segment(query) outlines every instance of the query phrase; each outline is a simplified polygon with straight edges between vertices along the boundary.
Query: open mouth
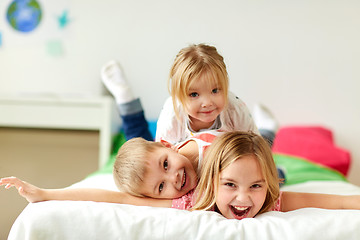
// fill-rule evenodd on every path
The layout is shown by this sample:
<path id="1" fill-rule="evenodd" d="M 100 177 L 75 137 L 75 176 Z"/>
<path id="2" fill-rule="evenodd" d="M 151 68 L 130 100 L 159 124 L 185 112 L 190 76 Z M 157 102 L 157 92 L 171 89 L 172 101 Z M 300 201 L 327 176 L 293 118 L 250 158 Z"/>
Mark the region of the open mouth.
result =
<path id="1" fill-rule="evenodd" d="M 251 208 L 252 207 L 244 207 L 234 206 L 230 205 L 230 208 L 232 212 L 236 219 L 240 220 L 241 219 L 245 218 L 248 214 Z"/>
<path id="2" fill-rule="evenodd" d="M 181 188 L 183 188 L 185 186 L 186 182 L 186 173 L 185 170 L 183 175 Z"/>

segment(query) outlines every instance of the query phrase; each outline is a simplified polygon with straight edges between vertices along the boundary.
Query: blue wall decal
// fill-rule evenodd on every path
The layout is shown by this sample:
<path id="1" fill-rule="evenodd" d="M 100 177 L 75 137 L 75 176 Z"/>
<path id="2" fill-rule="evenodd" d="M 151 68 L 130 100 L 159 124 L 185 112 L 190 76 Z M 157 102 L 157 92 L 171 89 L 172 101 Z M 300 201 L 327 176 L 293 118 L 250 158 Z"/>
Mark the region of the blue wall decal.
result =
<path id="1" fill-rule="evenodd" d="M 42 12 L 41 8 L 39 4 L 36 0 L 14 0 L 9 6 L 6 13 L 6 17 L 8 22 L 12 28 L 18 31 L 26 33 L 34 30 L 38 26 L 41 21 L 42 17 Z"/>
<path id="2" fill-rule="evenodd" d="M 58 18 L 59 27 L 62 29 L 66 27 L 69 24 L 70 20 L 68 17 L 68 12 L 69 11 L 65 10 L 63 12 Z"/>

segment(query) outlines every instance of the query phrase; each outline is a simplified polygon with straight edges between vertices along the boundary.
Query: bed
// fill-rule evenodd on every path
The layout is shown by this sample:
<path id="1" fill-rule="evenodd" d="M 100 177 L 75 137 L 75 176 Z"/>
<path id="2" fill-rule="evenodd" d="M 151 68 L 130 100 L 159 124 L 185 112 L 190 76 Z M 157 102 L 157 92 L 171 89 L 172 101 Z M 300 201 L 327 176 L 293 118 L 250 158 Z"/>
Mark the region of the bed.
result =
<path id="1" fill-rule="evenodd" d="M 268 212 L 251 219 L 237 220 L 229 220 L 214 212 L 197 211 L 191 212 L 174 209 L 143 207 L 119 204 L 78 201 L 49 201 L 29 204 L 18 217 L 13 225 L 9 235 L 9 239 L 104 239 L 263 239 L 360 239 L 360 210 L 330 210 L 307 208 L 285 213 L 279 212 Z M 347 195 L 360 194 L 360 188 L 346 181 L 346 175 L 337 169 L 350 162 L 350 155 L 346 154 L 346 150 L 337 148 L 332 142 L 333 147 L 339 151 L 339 164 L 329 167 L 326 162 L 320 163 L 318 159 L 305 158 L 299 153 L 295 156 L 288 152 L 282 152 L 284 148 L 280 143 L 284 141 L 291 143 L 285 134 L 274 143 L 274 157 L 277 164 L 284 168 L 288 176 L 286 184 L 282 187 L 282 191 L 296 191 L 341 194 Z M 95 187 L 116 190 L 111 173 L 112 164 L 114 157 L 114 152 L 108 162 L 102 169 L 70 187 Z M 125 140 L 120 136 L 115 142 L 115 150 Z M 326 130 L 318 136 L 329 138 Z M 317 132 L 322 132 L 322 128 L 312 128 Z M 324 151 L 328 152 L 330 150 L 324 147 Z M 294 129 L 289 127 L 288 132 Z M 287 145 L 284 149 L 290 149 Z"/>

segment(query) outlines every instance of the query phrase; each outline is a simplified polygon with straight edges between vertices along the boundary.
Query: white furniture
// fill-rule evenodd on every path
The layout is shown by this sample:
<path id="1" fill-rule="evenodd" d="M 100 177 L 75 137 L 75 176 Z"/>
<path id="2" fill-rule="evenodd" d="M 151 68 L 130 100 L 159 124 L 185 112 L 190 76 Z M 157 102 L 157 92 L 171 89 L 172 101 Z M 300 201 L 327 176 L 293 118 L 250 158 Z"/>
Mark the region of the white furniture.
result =
<path id="1" fill-rule="evenodd" d="M 95 130 L 99 131 L 99 167 L 103 166 L 106 162 L 110 154 L 112 133 L 116 131 L 120 125 L 120 121 L 115 115 L 115 107 L 112 98 L 106 96 L 77 98 L 73 98 L 58 96 L 0 96 L 0 127 L 42 128 L 51 129 L 86 130 Z"/>

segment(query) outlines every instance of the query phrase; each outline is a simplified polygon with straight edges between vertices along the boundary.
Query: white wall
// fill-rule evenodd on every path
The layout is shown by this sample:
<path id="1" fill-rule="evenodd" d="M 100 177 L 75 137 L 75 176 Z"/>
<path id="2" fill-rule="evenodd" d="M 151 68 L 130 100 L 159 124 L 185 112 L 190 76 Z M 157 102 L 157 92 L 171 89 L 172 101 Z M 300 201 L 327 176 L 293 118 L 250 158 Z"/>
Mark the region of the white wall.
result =
<path id="1" fill-rule="evenodd" d="M 299 1 L 293 0 L 255 1 L 227 0 L 223 1 L 207 0 L 194 0 L 172 1 L 167 0 L 141 1 L 128 0 L 124 1 L 114 0 L 92 1 L 78 0 L 68 1 L 45 0 L 40 2 L 45 12 L 42 24 L 33 34 L 16 34 L 6 25 L 0 25 L 2 35 L 2 45 L 0 49 L 0 93 L 31 93 L 77 95 L 95 95 L 104 93 L 99 76 L 100 67 L 107 61 L 114 58 L 120 61 L 134 90 L 142 99 L 147 117 L 156 118 L 164 101 L 168 95 L 166 84 L 169 69 L 177 51 L 191 43 L 198 43 L 202 42 L 215 45 L 225 58 L 230 78 L 232 91 L 236 93 L 251 107 L 257 102 L 265 103 L 275 114 L 282 125 L 295 124 L 319 124 L 329 127 L 334 131 L 337 142 L 340 146 L 351 150 L 353 163 L 350 180 L 360 185 L 360 176 L 355 176 L 360 169 L 360 149 L 359 145 L 360 133 L 360 97 L 357 93 L 360 89 L 360 2 L 356 0 L 307 0 Z M 55 24 L 54 15 L 63 8 L 68 8 L 71 22 L 64 30 L 54 30 L 51 24 Z M 57 56 L 50 55 L 46 48 L 46 42 L 50 39 L 61 41 L 63 53 Z M 11 0 L 0 2 L 2 10 Z"/>

